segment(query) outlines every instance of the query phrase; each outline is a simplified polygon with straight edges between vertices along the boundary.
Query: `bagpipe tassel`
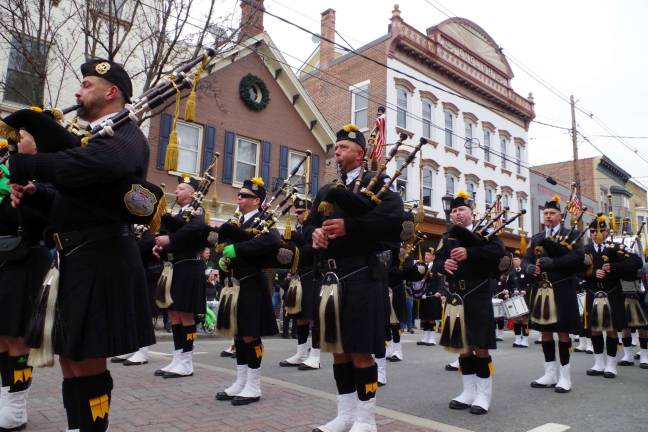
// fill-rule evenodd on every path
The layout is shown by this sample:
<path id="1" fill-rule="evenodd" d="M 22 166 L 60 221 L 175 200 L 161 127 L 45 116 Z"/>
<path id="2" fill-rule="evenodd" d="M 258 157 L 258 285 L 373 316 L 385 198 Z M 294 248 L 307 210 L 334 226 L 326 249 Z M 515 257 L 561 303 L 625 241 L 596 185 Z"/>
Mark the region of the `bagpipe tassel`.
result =
<path id="1" fill-rule="evenodd" d="M 179 150 L 177 139 L 177 132 L 174 121 L 174 125 L 169 138 L 169 142 L 167 146 L 164 163 L 164 171 L 176 171 L 178 166 Z"/>

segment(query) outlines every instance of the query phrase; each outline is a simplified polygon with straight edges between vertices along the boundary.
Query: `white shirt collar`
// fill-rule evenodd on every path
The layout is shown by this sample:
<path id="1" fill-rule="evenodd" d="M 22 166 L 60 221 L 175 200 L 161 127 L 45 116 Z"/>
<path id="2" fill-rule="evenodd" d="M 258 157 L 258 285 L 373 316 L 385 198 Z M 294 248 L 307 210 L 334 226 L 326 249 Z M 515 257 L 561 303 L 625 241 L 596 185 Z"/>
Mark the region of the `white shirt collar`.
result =
<path id="1" fill-rule="evenodd" d="M 106 115 L 90 123 L 90 128 L 93 129 L 102 123 L 110 117 L 111 117 L 117 113 L 115 112 L 114 112 Z"/>
<path id="2" fill-rule="evenodd" d="M 247 222 L 250 218 L 252 218 L 257 212 L 258 214 L 258 209 L 257 211 L 256 209 L 244 214 L 243 217 L 244 218 L 243 223 Z"/>
<path id="3" fill-rule="evenodd" d="M 359 166 L 346 173 L 347 176 L 346 181 L 346 185 L 348 185 L 352 183 L 360 173 L 361 169 L 361 166 Z"/>
<path id="4" fill-rule="evenodd" d="M 468 226 L 464 228 L 470 231 L 474 230 L 473 229 L 473 224 L 468 225 L 470 226 Z"/>
<path id="5" fill-rule="evenodd" d="M 545 232 L 547 237 L 555 235 L 558 231 L 559 227 L 558 226 L 552 227 L 545 226 Z"/>

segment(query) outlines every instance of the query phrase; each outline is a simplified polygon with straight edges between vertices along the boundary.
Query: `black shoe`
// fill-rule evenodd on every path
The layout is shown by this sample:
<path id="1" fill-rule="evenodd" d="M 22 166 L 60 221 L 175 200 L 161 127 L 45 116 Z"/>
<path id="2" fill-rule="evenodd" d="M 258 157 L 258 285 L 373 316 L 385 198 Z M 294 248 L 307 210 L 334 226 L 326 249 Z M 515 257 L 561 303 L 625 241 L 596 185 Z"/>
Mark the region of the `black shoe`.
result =
<path id="1" fill-rule="evenodd" d="M 215 400 L 224 401 L 229 401 L 234 399 L 234 396 L 231 396 L 226 393 L 227 392 L 222 391 L 220 392 L 218 392 L 215 396 Z"/>
<path id="2" fill-rule="evenodd" d="M 236 396 L 231 400 L 231 404 L 236 406 L 243 405 L 247 405 L 256 402 L 260 401 L 260 397 L 242 397 Z"/>
<path id="3" fill-rule="evenodd" d="M 220 352 L 220 357 L 236 357 L 236 352 L 232 352 L 225 350 L 224 350 Z"/>
<path id="4" fill-rule="evenodd" d="M 634 362 L 623 360 L 622 360 L 617 363 L 618 366 L 634 366 Z"/>
<path id="5" fill-rule="evenodd" d="M 148 361 L 138 362 L 133 362 L 127 359 L 123 362 L 123 366 L 128 366 L 143 365 L 148 363 Z"/>
<path id="6" fill-rule="evenodd" d="M 126 361 L 126 359 L 118 357 L 112 357 L 110 360 L 111 363 L 122 363 Z"/>
<path id="7" fill-rule="evenodd" d="M 193 376 L 193 373 L 187 375 L 183 375 L 171 372 L 165 372 L 163 376 L 163 378 L 167 379 L 176 378 L 183 378 Z"/>
<path id="8" fill-rule="evenodd" d="M 648 363 L 640 363 L 640 368 L 643 369 L 648 369 Z"/>
<path id="9" fill-rule="evenodd" d="M 283 360 L 278 364 L 282 367 L 298 367 L 299 365 L 300 364 L 296 364 L 285 361 L 287 360 Z"/>
<path id="10" fill-rule="evenodd" d="M 445 370 L 448 371 L 457 371 L 460 369 L 456 367 L 455 367 L 450 364 L 446 364 L 445 366 Z"/>
<path id="11" fill-rule="evenodd" d="M 400 359 L 399 358 L 395 356 L 391 356 L 386 359 L 392 362 L 399 362 L 402 360 Z"/>
<path id="12" fill-rule="evenodd" d="M 577 352 L 585 352 L 585 350 L 577 348 L 574 348 L 574 351 Z"/>
<path id="13" fill-rule="evenodd" d="M 471 408 L 471 405 L 460 402 L 455 400 L 451 400 L 449 404 L 449 408 L 455 410 L 463 410 Z"/>
<path id="14" fill-rule="evenodd" d="M 555 392 L 563 394 L 568 393 L 572 390 L 570 389 L 565 389 L 561 387 L 555 387 Z"/>
<path id="15" fill-rule="evenodd" d="M 514 348 L 520 348 L 523 346 L 516 343 L 513 343 L 512 346 Z"/>
<path id="16" fill-rule="evenodd" d="M 303 363 L 298 366 L 298 370 L 302 371 L 311 370 L 318 370 L 319 368 L 312 367 Z"/>
<path id="17" fill-rule="evenodd" d="M 426 346 L 427 344 L 427 343 L 422 341 L 418 341 L 417 340 L 416 345 L 421 346 Z"/>
<path id="18" fill-rule="evenodd" d="M 154 372 L 154 376 L 156 376 L 163 377 L 165 373 L 165 371 L 161 369 L 159 369 Z"/>
<path id="19" fill-rule="evenodd" d="M 503 341 L 505 340 L 501 337 L 496 337 L 496 341 Z"/>
<path id="20" fill-rule="evenodd" d="M 383 387 L 387 385 L 388 384 L 384 383 L 378 381 L 378 385 L 379 387 Z"/>
<path id="21" fill-rule="evenodd" d="M 604 378 L 606 378 L 611 379 L 616 378 L 616 374 L 609 372 L 604 372 L 603 374 Z"/>
<path id="22" fill-rule="evenodd" d="M 593 369 L 588 369 L 585 373 L 589 376 L 599 376 L 604 375 L 604 371 L 601 371 Z"/>
<path id="23" fill-rule="evenodd" d="M 483 415 L 487 413 L 488 411 L 485 409 L 479 406 L 474 405 L 470 407 L 470 413 L 476 415 Z"/>
<path id="24" fill-rule="evenodd" d="M 636 353 L 634 356 L 634 360 L 639 360 L 640 358 L 640 353 Z"/>
<path id="25" fill-rule="evenodd" d="M 541 340 L 536 340 L 535 339 L 534 344 L 541 344 L 542 343 Z"/>
<path id="26" fill-rule="evenodd" d="M 552 388 L 556 386 L 556 384 L 542 384 L 535 381 L 534 381 L 529 385 L 533 388 Z"/>
<path id="27" fill-rule="evenodd" d="M 26 429 L 27 423 L 25 423 L 18 426 L 11 428 L 1 428 L 0 426 L 0 431 L 18 431 Z"/>
<path id="28" fill-rule="evenodd" d="M 593 354 L 594 353 L 593 350 L 586 350 L 586 352 L 585 350 L 586 354 Z"/>

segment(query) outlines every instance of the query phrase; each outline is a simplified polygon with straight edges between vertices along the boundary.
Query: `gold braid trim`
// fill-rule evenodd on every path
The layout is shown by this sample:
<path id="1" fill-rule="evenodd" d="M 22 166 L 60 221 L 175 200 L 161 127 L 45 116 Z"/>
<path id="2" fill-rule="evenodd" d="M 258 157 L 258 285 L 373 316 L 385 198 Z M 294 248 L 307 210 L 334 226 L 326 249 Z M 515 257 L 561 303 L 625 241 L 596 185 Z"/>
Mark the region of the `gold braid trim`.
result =
<path id="1" fill-rule="evenodd" d="M 10 140 L 12 140 L 16 142 L 20 141 L 21 137 L 20 136 L 19 131 L 5 123 L 4 121 L 0 120 L 0 136 L 2 136 Z"/>

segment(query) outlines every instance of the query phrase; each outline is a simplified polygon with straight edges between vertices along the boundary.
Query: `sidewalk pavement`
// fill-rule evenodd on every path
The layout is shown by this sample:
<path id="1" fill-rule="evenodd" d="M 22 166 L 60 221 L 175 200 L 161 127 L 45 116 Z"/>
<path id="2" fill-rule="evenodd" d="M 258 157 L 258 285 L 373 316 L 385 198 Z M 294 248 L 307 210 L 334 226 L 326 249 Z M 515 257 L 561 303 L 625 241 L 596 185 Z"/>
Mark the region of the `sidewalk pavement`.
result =
<path id="1" fill-rule="evenodd" d="M 147 365 L 126 367 L 121 365 L 111 365 L 114 387 L 110 412 L 110 432 L 140 431 L 173 432 L 310 432 L 315 427 L 335 417 L 335 395 L 270 378 L 263 378 L 262 383 L 263 397 L 259 403 L 238 407 L 214 399 L 215 393 L 227 387 L 234 380 L 234 371 L 195 362 L 194 376 L 180 379 L 165 379 L 153 376 L 154 370 L 167 364 L 169 358 L 153 352 Z M 59 368 L 35 369 L 33 375 L 34 379 L 29 401 L 29 422 L 27 430 L 47 432 L 66 431 L 66 419 L 61 398 L 61 377 Z M 393 432 L 461 431 L 461 429 L 435 423 L 429 420 L 385 409 L 379 407 L 377 418 L 379 430 Z"/>

